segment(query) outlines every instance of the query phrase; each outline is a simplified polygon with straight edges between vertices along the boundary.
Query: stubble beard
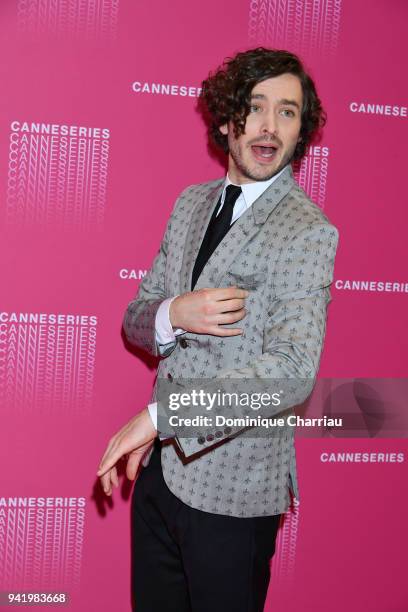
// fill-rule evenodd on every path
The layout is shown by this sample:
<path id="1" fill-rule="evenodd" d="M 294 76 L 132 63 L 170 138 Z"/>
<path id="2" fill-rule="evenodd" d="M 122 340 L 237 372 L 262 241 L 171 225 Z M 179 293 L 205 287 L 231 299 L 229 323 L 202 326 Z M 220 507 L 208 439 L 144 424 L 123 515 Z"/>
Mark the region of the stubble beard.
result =
<path id="1" fill-rule="evenodd" d="M 283 169 L 293 158 L 296 147 L 296 143 L 288 150 L 284 154 L 277 168 L 267 171 L 267 169 L 262 170 L 261 168 L 257 171 L 252 171 L 244 162 L 242 158 L 240 147 L 235 145 L 235 143 L 229 146 L 229 152 L 237 168 L 243 176 L 253 181 L 265 181 L 270 179 Z"/>

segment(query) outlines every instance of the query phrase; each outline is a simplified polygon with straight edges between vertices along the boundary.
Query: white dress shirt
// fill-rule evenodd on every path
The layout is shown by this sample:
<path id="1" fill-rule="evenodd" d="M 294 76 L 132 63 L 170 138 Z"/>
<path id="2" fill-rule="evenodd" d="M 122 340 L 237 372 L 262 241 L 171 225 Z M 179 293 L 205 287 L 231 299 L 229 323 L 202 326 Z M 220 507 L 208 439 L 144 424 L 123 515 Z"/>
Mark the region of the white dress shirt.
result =
<path id="1" fill-rule="evenodd" d="M 280 175 L 287 166 L 269 180 L 246 183 L 240 185 L 242 192 L 237 199 L 234 206 L 231 224 L 241 216 L 262 194 Z M 161 303 L 156 313 L 155 322 L 156 343 L 163 345 L 174 341 L 179 334 L 187 333 L 184 329 L 178 328 L 174 329 L 170 323 L 169 312 L 171 301 L 177 297 L 177 295 L 166 299 Z M 155 402 L 148 405 L 148 410 L 155 428 L 157 429 L 157 403 Z M 217 213 L 217 217 L 222 208 L 225 200 L 226 187 L 233 183 L 227 174 L 225 179 L 224 186 L 221 197 L 221 205 Z M 159 438 L 164 439 L 171 436 L 161 436 L 159 432 Z"/>

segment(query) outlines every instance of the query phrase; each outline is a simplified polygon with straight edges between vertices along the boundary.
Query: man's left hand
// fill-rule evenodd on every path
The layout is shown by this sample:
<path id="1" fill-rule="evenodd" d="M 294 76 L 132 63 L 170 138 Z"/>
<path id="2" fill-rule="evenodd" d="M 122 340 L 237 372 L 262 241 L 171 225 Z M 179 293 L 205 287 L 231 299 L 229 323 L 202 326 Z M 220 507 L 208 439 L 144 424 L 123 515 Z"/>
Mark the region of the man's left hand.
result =
<path id="1" fill-rule="evenodd" d="M 157 434 L 147 408 L 134 417 L 120 430 L 110 439 L 108 446 L 100 464 L 97 474 L 100 478 L 104 493 L 110 496 L 112 491 L 111 485 L 119 486 L 116 464 L 120 459 L 126 455 L 128 456 L 126 471 L 127 477 L 131 480 L 135 479 L 139 466 L 144 454 L 152 444 Z"/>

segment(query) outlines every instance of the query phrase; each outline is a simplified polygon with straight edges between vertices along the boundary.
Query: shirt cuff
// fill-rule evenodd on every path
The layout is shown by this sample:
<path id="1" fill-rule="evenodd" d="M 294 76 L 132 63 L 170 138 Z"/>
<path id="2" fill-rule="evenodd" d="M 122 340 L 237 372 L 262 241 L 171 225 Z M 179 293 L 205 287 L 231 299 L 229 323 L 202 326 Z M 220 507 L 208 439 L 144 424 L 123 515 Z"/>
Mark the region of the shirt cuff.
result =
<path id="1" fill-rule="evenodd" d="M 161 345 L 165 345 L 175 341 L 177 335 L 186 333 L 186 330 L 179 328 L 173 329 L 170 320 L 169 314 L 170 304 L 179 295 L 163 300 L 156 312 L 155 323 L 156 342 Z"/>
<path id="2" fill-rule="evenodd" d="M 157 432 L 157 403 L 152 403 L 147 406 L 148 411 L 151 419 L 156 430 Z"/>
<path id="3" fill-rule="evenodd" d="M 147 408 L 151 419 L 156 430 L 157 430 L 157 402 L 153 402 L 155 403 L 148 404 Z M 159 433 L 159 439 L 162 440 L 170 438 L 175 436 L 167 435 L 166 435 Z"/>

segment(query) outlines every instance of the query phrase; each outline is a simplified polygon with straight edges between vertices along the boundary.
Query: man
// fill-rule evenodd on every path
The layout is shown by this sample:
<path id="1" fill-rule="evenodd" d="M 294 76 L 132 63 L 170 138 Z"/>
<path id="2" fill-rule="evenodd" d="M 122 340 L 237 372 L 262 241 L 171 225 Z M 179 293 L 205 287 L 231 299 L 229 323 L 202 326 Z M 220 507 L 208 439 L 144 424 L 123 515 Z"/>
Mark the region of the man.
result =
<path id="1" fill-rule="evenodd" d="M 142 457 L 145 465 L 135 486 L 133 501 L 133 590 L 138 611 L 255 612 L 263 611 L 270 575 L 269 566 L 280 518 L 290 505 L 290 491 L 299 499 L 293 436 L 287 429 L 270 437 L 255 426 L 205 424 L 188 428 L 171 426 L 171 410 L 160 392 L 159 382 L 183 386 L 185 379 L 201 380 L 205 389 L 227 388 L 227 382 L 242 383 L 250 390 L 273 388 L 280 393 L 280 404 L 258 410 L 265 417 L 277 416 L 303 402 L 312 390 L 320 362 L 338 237 L 337 230 L 294 180 L 290 161 L 301 159 L 315 132 L 326 120 L 313 82 L 296 56 L 286 51 L 259 48 L 235 55 L 203 82 L 201 101 L 210 118 L 210 136 L 228 155 L 227 177 L 186 188 L 174 206 L 160 249 L 134 300 L 129 304 L 123 323 L 128 341 L 161 358 L 153 403 L 135 417 L 111 439 L 98 471 L 105 492 L 110 496 L 112 484 L 119 486 L 115 463 L 127 454 L 127 476 L 134 480 Z M 243 416 L 249 412 L 236 406 L 230 414 Z M 190 413 L 187 407 L 178 416 Z"/>

